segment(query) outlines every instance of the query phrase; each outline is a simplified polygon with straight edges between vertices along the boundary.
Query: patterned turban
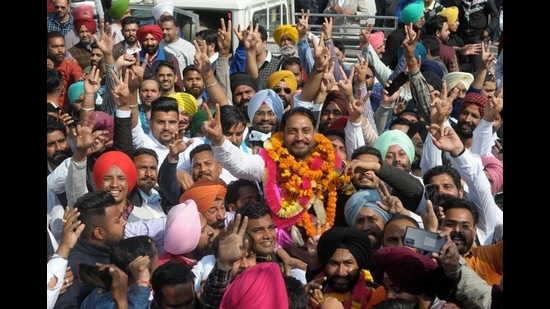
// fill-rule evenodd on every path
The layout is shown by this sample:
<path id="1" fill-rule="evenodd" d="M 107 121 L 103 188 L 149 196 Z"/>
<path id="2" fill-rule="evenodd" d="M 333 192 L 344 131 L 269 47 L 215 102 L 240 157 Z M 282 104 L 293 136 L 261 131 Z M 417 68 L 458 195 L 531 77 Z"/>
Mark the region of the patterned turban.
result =
<path id="1" fill-rule="evenodd" d="M 80 31 L 80 30 L 83 25 L 86 26 L 87 30 L 93 34 L 97 33 L 97 24 L 95 20 L 91 17 L 81 17 L 83 18 L 78 18 L 73 20 L 75 32 L 76 31 Z"/>
<path id="2" fill-rule="evenodd" d="M 256 112 L 263 103 L 267 104 L 276 115 L 279 122 L 281 121 L 283 114 L 283 104 L 280 97 L 273 90 L 269 89 L 264 89 L 257 92 L 251 99 L 247 107 L 247 112 L 249 119 L 253 119 Z"/>
<path id="3" fill-rule="evenodd" d="M 278 70 L 280 71 L 276 71 L 269 76 L 266 82 L 266 88 L 271 89 L 275 87 L 279 81 L 284 81 L 287 85 L 292 91 L 293 92 L 297 90 L 297 81 L 295 75 L 291 71 L 287 70 Z"/>
<path id="4" fill-rule="evenodd" d="M 372 250 L 370 241 L 366 233 L 355 228 L 335 226 L 321 234 L 318 242 L 317 251 L 319 260 L 324 268 L 334 253 L 339 248 L 343 248 L 348 249 L 355 259 L 360 269 L 371 269 L 371 260 Z"/>
<path id="5" fill-rule="evenodd" d="M 277 27 L 276 27 L 272 35 L 274 39 L 274 41 L 278 44 L 280 44 L 281 38 L 284 36 L 289 37 L 293 42 L 295 46 L 298 42 L 298 38 L 299 36 L 297 28 L 293 26 L 289 25 L 281 25 Z"/>
<path id="6" fill-rule="evenodd" d="M 487 97 L 477 93 L 470 92 L 464 97 L 458 109 L 458 114 L 459 114 L 467 107 L 472 104 L 478 105 L 478 109 L 481 117 L 485 116 L 484 115 L 484 111 L 485 107 L 488 102 L 488 101 Z"/>
<path id="7" fill-rule="evenodd" d="M 385 158 L 389 147 L 393 145 L 398 145 L 404 150 L 408 157 L 410 162 L 413 162 L 415 154 L 415 148 L 413 143 L 410 137 L 405 133 L 403 131 L 394 129 L 395 130 L 388 130 L 382 133 L 374 143 L 373 147 L 377 149 L 381 152 L 382 158 Z"/>
<path id="8" fill-rule="evenodd" d="M 197 246 L 199 242 L 201 234 L 201 224 L 199 212 L 196 203 L 192 200 L 188 200 L 184 202 L 174 206 L 168 212 L 166 219 L 164 237 L 164 249 L 167 253 L 175 255 L 181 255 L 186 254 L 194 250 Z"/>
<path id="9" fill-rule="evenodd" d="M 147 35 L 150 34 L 154 37 L 157 42 L 160 43 L 163 37 L 163 33 L 161 28 L 157 25 L 156 24 L 154 25 L 144 25 L 139 27 L 136 35 L 140 43 L 144 41 Z"/>
<path id="10" fill-rule="evenodd" d="M 176 99 L 178 103 L 178 107 L 182 109 L 188 114 L 192 116 L 196 113 L 198 108 L 197 103 L 197 102 L 194 96 L 188 93 L 184 92 L 178 92 L 170 94 L 167 96 Z"/>
<path id="11" fill-rule="evenodd" d="M 220 179 L 215 181 L 207 179 L 201 179 L 196 182 L 183 193 L 180 197 L 179 201 L 183 202 L 190 199 L 194 201 L 197 205 L 199 212 L 203 214 L 207 212 L 213 205 L 213 204 L 216 199 L 220 199 L 224 200 L 227 192 L 227 187 L 224 181 Z"/>
<path id="12" fill-rule="evenodd" d="M 102 189 L 103 178 L 112 166 L 116 166 L 120 168 L 126 176 L 128 185 L 128 192 L 132 191 L 136 184 L 137 178 L 137 174 L 136 167 L 134 163 L 130 157 L 123 152 L 115 150 L 111 150 L 104 153 L 99 156 L 94 165 L 93 170 L 93 178 L 97 189 L 100 190 Z"/>
<path id="13" fill-rule="evenodd" d="M 110 17 L 116 20 L 118 20 L 122 18 L 127 11 L 129 7 L 129 0 L 113 0 L 111 3 L 111 7 L 108 12 Z"/>

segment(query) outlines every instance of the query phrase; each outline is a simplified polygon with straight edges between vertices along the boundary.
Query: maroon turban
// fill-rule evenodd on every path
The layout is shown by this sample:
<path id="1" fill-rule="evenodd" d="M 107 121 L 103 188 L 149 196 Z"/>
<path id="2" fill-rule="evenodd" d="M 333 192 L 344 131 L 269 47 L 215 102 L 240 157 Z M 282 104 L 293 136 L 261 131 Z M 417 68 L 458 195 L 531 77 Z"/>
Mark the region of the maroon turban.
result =
<path id="1" fill-rule="evenodd" d="M 321 115 L 323 112 L 329 104 L 330 102 L 334 102 L 340 109 L 342 113 L 342 116 L 349 116 L 348 108 L 348 104 L 346 99 L 340 91 L 336 90 L 331 90 L 327 95 L 323 104 L 322 110 L 321 111 Z"/>
<path id="2" fill-rule="evenodd" d="M 132 191 L 132 190 L 136 184 L 137 178 L 137 172 L 136 167 L 134 163 L 130 157 L 123 152 L 119 151 L 113 150 L 112 151 L 108 151 L 100 155 L 96 161 L 93 168 L 93 178 L 97 189 L 101 190 L 104 177 L 110 168 L 115 165 L 121 169 L 126 176 L 128 184 L 128 192 Z"/>
<path id="3" fill-rule="evenodd" d="M 92 34 L 95 34 L 97 30 L 97 25 L 94 19 L 90 17 L 83 17 L 74 20 L 74 28 L 77 33 L 79 32 L 83 24 Z"/>
<path id="4" fill-rule="evenodd" d="M 488 101 L 487 97 L 477 93 L 470 92 L 464 97 L 460 106 L 459 105 L 458 114 L 459 114 L 467 107 L 472 104 L 476 104 L 478 107 L 480 115 L 482 118 L 484 115 L 484 109 Z"/>
<path id="5" fill-rule="evenodd" d="M 140 43 L 144 41 L 147 35 L 150 34 L 160 43 L 163 37 L 163 33 L 161 28 L 157 25 L 153 25 L 144 25 L 138 28 L 138 30 L 136 36 Z"/>
<path id="6" fill-rule="evenodd" d="M 412 250 L 406 247 L 383 247 L 375 251 L 373 257 L 374 268 L 376 272 L 375 280 L 382 280 L 384 272 L 396 287 L 408 293 L 415 295 L 419 295 L 424 293 L 433 291 L 432 286 L 434 279 L 434 273 L 438 267 L 438 264 L 430 258 Z"/>
<path id="7" fill-rule="evenodd" d="M 113 141 L 114 133 L 114 117 L 104 112 L 100 111 L 94 111 L 88 115 L 88 123 L 96 122 L 92 130 L 94 131 L 101 130 L 105 130 L 109 132 L 104 135 Z M 81 125 L 85 122 L 81 119 L 80 123 Z"/>

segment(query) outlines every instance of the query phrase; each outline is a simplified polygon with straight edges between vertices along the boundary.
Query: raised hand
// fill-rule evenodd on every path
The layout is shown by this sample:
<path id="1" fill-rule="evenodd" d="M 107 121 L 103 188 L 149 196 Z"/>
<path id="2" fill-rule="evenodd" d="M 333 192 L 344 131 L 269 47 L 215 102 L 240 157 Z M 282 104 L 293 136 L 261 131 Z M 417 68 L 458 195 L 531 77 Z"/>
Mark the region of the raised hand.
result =
<path id="1" fill-rule="evenodd" d="M 430 110 L 430 123 L 439 125 L 441 127 L 448 118 L 452 110 L 452 103 L 458 94 L 458 89 L 454 88 L 451 92 L 448 98 L 448 90 L 446 82 L 442 80 L 442 89 L 440 92 L 436 91 L 432 91 L 430 94 L 431 99 Z"/>
<path id="2" fill-rule="evenodd" d="M 390 194 L 389 190 L 386 185 L 382 181 L 377 185 L 376 189 L 383 201 L 377 201 L 376 203 L 378 206 L 392 214 L 398 214 L 409 215 L 409 211 L 404 207 L 400 199 L 396 196 Z"/>
<path id="3" fill-rule="evenodd" d="M 144 281 L 148 282 L 151 276 L 150 269 L 150 257 L 146 255 L 142 255 L 137 257 L 128 265 L 128 269 L 132 274 L 133 278 L 139 281 Z"/>
<path id="4" fill-rule="evenodd" d="M 460 138 L 456 132 L 451 127 L 445 126 L 441 126 L 437 124 L 432 124 L 428 126 L 428 131 L 430 132 L 432 140 L 435 146 L 440 150 L 449 152 L 452 155 L 456 156 L 464 150 L 464 146 Z"/>
<path id="5" fill-rule="evenodd" d="M 247 50 L 255 50 L 258 43 L 261 41 L 259 31 L 259 23 L 256 23 L 254 27 L 252 20 L 251 21 L 244 40 L 244 45 Z"/>
<path id="6" fill-rule="evenodd" d="M 314 70 L 321 71 L 327 69 L 330 59 L 331 61 L 331 56 L 329 48 L 323 44 L 324 40 L 326 37 L 323 31 L 318 39 L 314 37 L 312 39 L 312 43 L 314 50 L 313 55 L 314 53 Z"/>
<path id="7" fill-rule="evenodd" d="M 494 62 L 495 58 L 495 54 L 491 53 L 490 50 L 491 45 L 491 41 L 487 41 L 489 42 L 480 43 L 482 44 L 481 54 L 481 58 L 482 64 L 486 69 L 490 69 Z"/>
<path id="8" fill-rule="evenodd" d="M 128 85 L 130 77 L 130 70 L 126 70 L 124 79 L 123 83 L 118 76 L 113 70 L 108 71 L 115 82 L 115 86 L 112 89 L 112 96 L 114 101 L 118 108 L 127 107 L 129 104 L 129 99 L 130 91 Z"/>
<path id="9" fill-rule="evenodd" d="M 296 25 L 300 38 L 304 39 L 307 38 L 308 32 L 310 30 L 309 25 L 309 17 L 310 12 L 309 8 L 305 13 L 304 9 L 301 9 L 301 15 Z"/>
<path id="10" fill-rule="evenodd" d="M 231 45 L 232 35 L 231 31 L 232 27 L 232 21 L 228 20 L 226 25 L 224 18 L 220 18 L 220 23 L 221 27 L 217 30 L 217 42 L 219 49 L 219 53 L 223 55 L 232 53 L 231 52 Z"/>
<path id="11" fill-rule="evenodd" d="M 348 77 L 342 67 L 340 65 L 339 70 L 340 70 L 341 76 L 346 77 L 341 79 L 337 82 L 337 84 L 339 89 L 341 93 L 345 96 L 349 103 L 355 99 L 353 93 L 353 79 L 355 72 L 355 65 L 352 69 Z"/>
<path id="12" fill-rule="evenodd" d="M 482 51 L 483 47 L 483 43 L 475 43 L 473 44 L 467 44 L 463 46 L 463 47 L 459 49 L 459 53 L 462 55 L 477 55 Z"/>
<path id="13" fill-rule="evenodd" d="M 415 58 L 414 53 L 418 41 L 420 36 L 420 30 L 416 31 L 414 29 L 411 23 L 408 25 L 404 25 L 405 33 L 405 38 L 402 43 L 403 49 L 404 49 L 404 53 L 408 60 L 409 59 L 413 59 Z"/>
<path id="14" fill-rule="evenodd" d="M 101 86 L 100 75 L 100 70 L 94 65 L 93 65 L 89 75 L 88 73 L 85 78 L 84 81 L 84 86 L 85 94 L 93 94 L 95 95 L 99 90 Z"/>
<path id="15" fill-rule="evenodd" d="M 241 214 L 237 214 L 232 225 L 228 228 L 228 233 L 219 236 L 220 237 L 218 248 L 218 266 L 220 266 L 224 269 L 231 268 L 234 262 L 246 256 L 250 245 L 248 241 L 244 236 L 248 223 L 248 217 L 242 218 Z"/>
<path id="16" fill-rule="evenodd" d="M 105 54 L 103 55 L 107 54 L 111 55 L 113 53 L 114 39 L 116 35 L 116 34 L 112 29 L 111 25 L 108 23 L 104 23 L 104 24 L 101 28 L 100 35 L 101 33 L 101 38 L 100 38 L 95 34 L 93 34 L 94 41 L 102 52 Z"/>
<path id="17" fill-rule="evenodd" d="M 208 106 L 206 103 L 202 103 L 202 107 L 205 111 L 207 115 L 207 121 L 203 122 L 202 129 L 204 133 L 206 138 L 210 140 L 212 145 L 216 146 L 220 146 L 224 142 L 225 138 L 223 134 L 220 116 L 220 107 L 218 103 L 216 103 L 216 108 L 215 116 L 212 115 Z"/>
<path id="18" fill-rule="evenodd" d="M 332 17 L 327 18 L 325 17 L 322 25 L 321 30 L 324 35 L 324 39 L 330 39 L 332 38 L 333 26 L 333 21 Z"/>
<path id="19" fill-rule="evenodd" d="M 365 27 L 360 30 L 359 38 L 360 42 L 360 49 L 365 48 L 363 47 L 368 47 L 369 43 L 370 36 L 374 25 L 367 22 L 365 25 Z"/>
<path id="20" fill-rule="evenodd" d="M 211 70 L 211 63 L 207 54 L 206 47 L 205 43 L 201 46 L 200 47 L 196 40 L 192 40 L 196 50 L 194 58 L 194 64 L 196 68 L 201 74 L 203 77 L 208 75 Z"/>
<path id="21" fill-rule="evenodd" d="M 323 300 L 323 286 L 322 284 L 328 279 L 326 278 L 328 277 L 324 276 L 319 278 L 314 279 L 306 284 L 304 287 L 305 290 L 308 295 L 308 302 L 316 308 L 320 305 L 322 300 Z"/>
<path id="22" fill-rule="evenodd" d="M 241 29 L 241 25 L 240 24 L 236 27 L 238 28 L 233 28 L 233 31 L 237 37 L 240 43 L 240 44 L 244 46 L 244 42 L 246 37 L 247 31 L 246 29 Z"/>

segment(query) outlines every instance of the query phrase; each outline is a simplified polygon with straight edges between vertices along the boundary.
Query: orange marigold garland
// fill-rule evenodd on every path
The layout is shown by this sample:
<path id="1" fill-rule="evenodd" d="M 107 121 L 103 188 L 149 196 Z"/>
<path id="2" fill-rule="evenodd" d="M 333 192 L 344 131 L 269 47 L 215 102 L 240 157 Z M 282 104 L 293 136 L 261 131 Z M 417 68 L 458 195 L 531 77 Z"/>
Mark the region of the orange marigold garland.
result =
<path id="1" fill-rule="evenodd" d="M 339 176 L 338 171 L 341 167 L 341 162 L 336 160 L 335 152 L 330 140 L 320 133 L 315 133 L 315 146 L 308 160 L 297 161 L 284 145 L 282 131 L 273 134 L 269 140 L 264 143 L 264 151 L 260 152 L 266 163 L 266 169 L 264 175 L 264 186 L 266 199 L 270 208 L 279 218 L 288 219 L 293 224 L 304 227 L 309 238 L 316 235 L 317 231 L 307 210 L 314 204 L 322 203 L 325 199 L 325 191 L 327 197 L 325 214 L 319 214 L 318 218 L 321 222 L 321 229 L 322 233 L 328 227 L 332 227 L 334 223 L 337 193 L 337 186 L 343 181 L 349 181 L 349 178 Z"/>

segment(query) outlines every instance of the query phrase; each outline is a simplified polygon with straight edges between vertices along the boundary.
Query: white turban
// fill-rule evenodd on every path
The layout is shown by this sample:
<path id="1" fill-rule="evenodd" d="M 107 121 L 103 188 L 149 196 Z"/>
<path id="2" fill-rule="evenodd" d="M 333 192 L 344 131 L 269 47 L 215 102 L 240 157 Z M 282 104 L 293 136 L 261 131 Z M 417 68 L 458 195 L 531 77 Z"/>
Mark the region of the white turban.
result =
<path id="1" fill-rule="evenodd" d="M 171 15 L 173 15 L 174 9 L 174 3 L 172 2 L 166 2 L 155 5 L 152 9 L 152 13 L 155 19 L 156 20 L 157 20 L 162 16 L 164 12 L 168 12 Z"/>

